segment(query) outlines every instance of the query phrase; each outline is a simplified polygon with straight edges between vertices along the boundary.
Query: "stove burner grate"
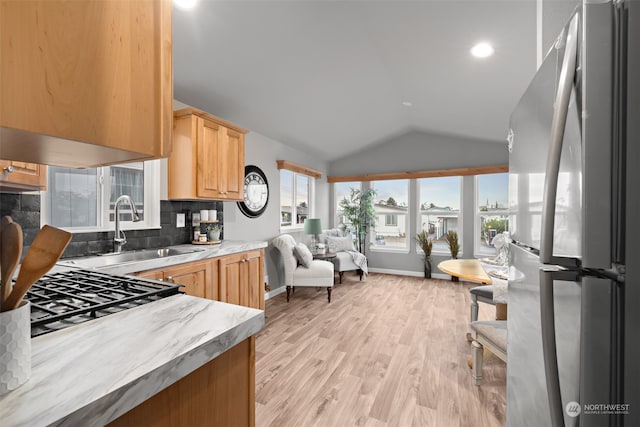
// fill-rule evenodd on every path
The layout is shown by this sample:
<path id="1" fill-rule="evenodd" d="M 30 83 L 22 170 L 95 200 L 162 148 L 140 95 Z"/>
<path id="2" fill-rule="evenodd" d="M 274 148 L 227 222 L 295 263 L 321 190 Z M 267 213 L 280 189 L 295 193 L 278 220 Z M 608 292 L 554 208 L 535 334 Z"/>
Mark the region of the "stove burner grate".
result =
<path id="1" fill-rule="evenodd" d="M 129 276 L 120 276 L 85 270 L 72 270 L 65 272 L 46 275 L 34 284 L 24 297 L 31 302 L 31 319 L 32 337 L 56 330 L 79 323 L 131 308 L 179 293 L 180 285 Z"/>

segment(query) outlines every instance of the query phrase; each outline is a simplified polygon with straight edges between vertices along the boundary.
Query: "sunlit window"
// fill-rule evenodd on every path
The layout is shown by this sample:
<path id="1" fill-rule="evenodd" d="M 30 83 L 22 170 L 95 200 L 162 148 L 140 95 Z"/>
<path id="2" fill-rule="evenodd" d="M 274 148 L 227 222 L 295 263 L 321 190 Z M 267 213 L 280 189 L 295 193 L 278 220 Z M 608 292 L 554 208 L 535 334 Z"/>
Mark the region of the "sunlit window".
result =
<path id="1" fill-rule="evenodd" d="M 509 184 L 509 175 L 506 173 L 494 174 L 480 175 L 476 176 L 476 227 L 475 238 L 476 254 L 482 256 L 492 256 L 496 255 L 496 251 L 491 242 L 496 235 L 508 230 L 508 206 Z"/>
<path id="2" fill-rule="evenodd" d="M 372 234 L 373 249 L 405 250 L 409 248 L 408 231 L 409 181 L 408 179 L 396 180 L 372 181 L 371 186 L 376 192 L 374 207 L 377 214 L 376 224 Z"/>
<path id="3" fill-rule="evenodd" d="M 460 225 L 461 213 L 461 177 L 457 176 L 450 177 L 424 178 L 418 180 L 419 196 L 419 210 L 417 231 L 426 230 L 433 241 L 432 252 L 450 254 L 449 248 L 445 237 L 448 231 L 454 231 L 458 232 L 459 245 L 462 250 L 462 229 Z"/>
<path id="4" fill-rule="evenodd" d="M 115 202 L 119 196 L 125 194 L 131 196 L 137 208 L 141 221 L 136 223 L 136 228 L 145 228 L 160 227 L 159 212 L 160 208 L 159 195 L 159 161 L 148 161 L 88 169 L 77 169 L 48 166 L 48 189 L 43 194 L 43 222 L 54 226 L 63 228 L 76 232 L 109 230 L 113 228 L 115 219 Z M 121 209 L 121 220 L 123 225 L 133 221 L 127 204 Z"/>
<path id="5" fill-rule="evenodd" d="M 280 203 L 281 209 L 280 222 L 280 226 L 284 228 L 289 227 L 302 227 L 304 220 L 312 215 L 312 192 L 315 179 L 306 175 L 293 172 L 285 169 L 281 169 L 280 174 Z"/>

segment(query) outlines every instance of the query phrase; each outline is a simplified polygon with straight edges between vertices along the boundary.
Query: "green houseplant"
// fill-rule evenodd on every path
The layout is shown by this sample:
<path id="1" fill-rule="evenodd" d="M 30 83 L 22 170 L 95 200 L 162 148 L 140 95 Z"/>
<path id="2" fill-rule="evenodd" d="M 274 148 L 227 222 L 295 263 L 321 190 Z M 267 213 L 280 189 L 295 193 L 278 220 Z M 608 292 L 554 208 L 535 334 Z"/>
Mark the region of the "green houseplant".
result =
<path id="1" fill-rule="evenodd" d="M 343 198 L 340 202 L 340 207 L 348 225 L 353 227 L 355 234 L 355 239 L 356 249 L 364 255 L 366 255 L 366 237 L 369 231 L 375 228 L 376 212 L 373 205 L 376 194 L 375 190 L 371 189 L 362 191 L 351 187 L 349 196 Z"/>
<path id="2" fill-rule="evenodd" d="M 223 226 L 217 223 L 213 223 L 215 224 L 207 224 L 206 228 L 207 236 L 209 241 L 218 241 L 220 238 L 220 234 Z"/>
<path id="3" fill-rule="evenodd" d="M 458 235 L 456 231 L 451 230 L 446 233 L 445 238 L 448 244 L 451 255 L 453 259 L 457 259 L 459 251 L 459 246 Z M 455 282 L 459 281 L 459 277 L 453 275 L 451 280 Z"/>
<path id="4" fill-rule="evenodd" d="M 422 229 L 417 235 L 415 239 L 424 253 L 424 278 L 431 278 L 432 274 L 431 255 L 433 242 L 429 237 L 427 230 Z"/>

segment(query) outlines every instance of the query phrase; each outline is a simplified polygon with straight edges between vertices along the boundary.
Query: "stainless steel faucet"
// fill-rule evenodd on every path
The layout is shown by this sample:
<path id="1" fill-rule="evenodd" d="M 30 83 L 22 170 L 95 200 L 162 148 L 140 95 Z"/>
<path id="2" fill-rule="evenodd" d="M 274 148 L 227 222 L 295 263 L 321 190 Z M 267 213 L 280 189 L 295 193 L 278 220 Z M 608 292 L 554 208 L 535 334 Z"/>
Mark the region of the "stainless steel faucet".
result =
<path id="1" fill-rule="evenodd" d="M 127 243 L 126 237 L 123 231 L 120 230 L 120 202 L 124 201 L 128 202 L 131 208 L 132 212 L 132 218 L 133 222 L 137 222 L 141 220 L 140 219 L 138 212 L 133 201 L 131 197 L 127 195 L 122 195 L 115 201 L 115 223 L 114 246 L 114 253 L 119 253 L 122 251 L 122 247 Z"/>

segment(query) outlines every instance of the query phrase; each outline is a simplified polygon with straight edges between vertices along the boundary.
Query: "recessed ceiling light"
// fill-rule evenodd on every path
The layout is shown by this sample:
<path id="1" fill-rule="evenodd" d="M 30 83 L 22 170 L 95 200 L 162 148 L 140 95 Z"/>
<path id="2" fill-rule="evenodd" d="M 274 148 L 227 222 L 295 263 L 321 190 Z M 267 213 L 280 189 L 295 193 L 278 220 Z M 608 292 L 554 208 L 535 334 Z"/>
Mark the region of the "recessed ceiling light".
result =
<path id="1" fill-rule="evenodd" d="M 485 58 L 490 56 L 495 52 L 493 47 L 488 43 L 484 42 L 481 42 L 472 47 L 471 52 L 472 55 L 479 58 Z"/>
<path id="2" fill-rule="evenodd" d="M 411 107 L 413 106 L 412 102 L 408 101 L 404 101 L 403 100 L 402 105 L 406 107 Z"/>
<path id="3" fill-rule="evenodd" d="M 175 6 L 176 6 L 181 9 L 187 10 L 192 9 L 197 5 L 198 1 L 199 0 L 173 0 Z"/>

